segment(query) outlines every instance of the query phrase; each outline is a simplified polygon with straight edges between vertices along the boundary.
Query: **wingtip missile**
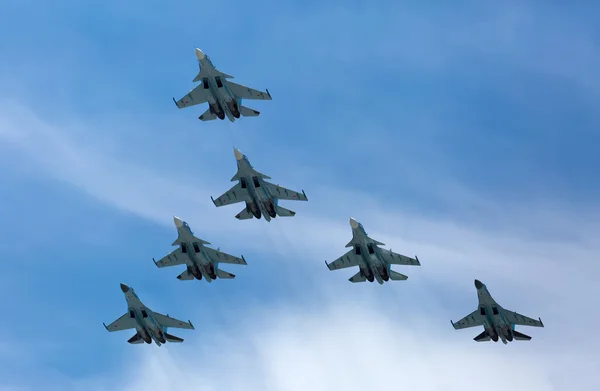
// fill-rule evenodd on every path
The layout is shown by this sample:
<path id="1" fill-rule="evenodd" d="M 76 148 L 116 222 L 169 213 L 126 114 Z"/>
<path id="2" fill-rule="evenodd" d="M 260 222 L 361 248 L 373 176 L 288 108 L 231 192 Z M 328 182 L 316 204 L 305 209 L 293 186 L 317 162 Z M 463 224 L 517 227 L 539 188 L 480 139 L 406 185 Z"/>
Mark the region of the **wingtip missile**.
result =
<path id="1" fill-rule="evenodd" d="M 266 89 L 267 95 L 270 96 L 268 97 L 272 99 L 272 97 L 268 89 Z"/>
<path id="2" fill-rule="evenodd" d="M 173 96 L 172 100 L 173 98 L 173 101 L 178 108 L 179 108 L 179 106 L 177 102 Z"/>
<path id="3" fill-rule="evenodd" d="M 214 205 L 217 206 L 217 205 L 213 197 L 212 196 L 210 197 Z"/>
<path id="4" fill-rule="evenodd" d="M 103 321 L 103 325 L 107 331 L 110 331 L 107 326 L 106 326 L 104 322 Z"/>
<path id="5" fill-rule="evenodd" d="M 545 327 L 541 319 L 541 317 L 539 317 L 539 321 L 540 321 L 542 327 Z"/>
<path id="6" fill-rule="evenodd" d="M 415 255 L 415 260 L 416 260 L 418 265 L 422 265 L 420 263 L 420 261 L 417 255 Z"/>
<path id="7" fill-rule="evenodd" d="M 247 265 L 247 261 L 245 259 L 243 255 L 241 255 L 241 259 L 243 260 L 245 265 Z"/>
<path id="8" fill-rule="evenodd" d="M 152 259 L 153 261 L 156 266 L 158 267 L 158 265 L 157 261 L 153 258 Z"/>
<path id="9" fill-rule="evenodd" d="M 308 199 L 303 189 L 302 192 L 302 193 L 306 200 L 308 201 Z"/>
<path id="10" fill-rule="evenodd" d="M 188 322 L 191 327 L 191 328 L 195 330 L 195 328 L 191 321 L 189 319 Z"/>

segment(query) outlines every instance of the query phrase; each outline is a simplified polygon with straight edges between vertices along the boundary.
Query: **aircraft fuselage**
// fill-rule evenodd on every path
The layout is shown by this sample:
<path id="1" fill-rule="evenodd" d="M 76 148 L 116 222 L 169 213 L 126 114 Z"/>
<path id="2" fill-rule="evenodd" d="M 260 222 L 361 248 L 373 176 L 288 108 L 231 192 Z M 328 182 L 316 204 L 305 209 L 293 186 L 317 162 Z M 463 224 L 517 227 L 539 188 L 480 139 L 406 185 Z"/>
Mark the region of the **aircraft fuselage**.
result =
<path id="1" fill-rule="evenodd" d="M 263 217 L 268 221 L 277 216 L 275 208 L 277 204 L 277 199 L 273 197 L 264 186 L 264 181 L 259 176 L 245 176 L 240 179 L 241 187 L 246 191 L 251 201 L 245 203 L 248 210 L 253 214 L 255 218 L 259 219 Z"/>
<path id="2" fill-rule="evenodd" d="M 197 241 L 192 239 L 186 239 L 184 243 L 185 247 L 181 244 L 182 252 L 185 250 L 187 271 L 199 280 L 206 279 L 207 282 L 211 282 L 217 278 L 216 273 L 218 264 L 212 261 L 204 250 L 202 245 L 197 243 Z"/>
<path id="3" fill-rule="evenodd" d="M 241 106 L 241 99 L 236 99 L 235 95 L 228 89 L 226 79 L 222 76 L 221 72 L 217 71 L 210 61 L 206 58 L 202 61 L 201 66 L 204 70 L 202 79 L 200 80 L 204 89 L 208 89 L 210 92 L 209 103 L 211 110 L 219 119 L 223 120 L 226 116 L 231 122 L 240 117 L 239 107 Z"/>
<path id="4" fill-rule="evenodd" d="M 359 265 L 361 272 L 366 277 L 369 282 L 373 282 L 375 279 L 381 285 L 389 280 L 389 271 L 391 266 L 382 260 L 378 253 L 378 249 L 376 245 L 367 240 L 363 240 L 359 243 L 354 245 L 355 255 L 360 255 L 356 253 L 360 251 L 361 264 Z M 356 250 L 358 246 L 360 250 Z"/>
<path id="5" fill-rule="evenodd" d="M 159 347 L 162 344 L 167 343 L 163 332 L 161 328 L 151 315 L 151 311 L 145 307 L 138 308 L 130 306 L 128 309 L 129 313 L 134 315 L 136 325 L 135 328 L 138 334 L 147 344 L 151 344 L 153 340 Z"/>
<path id="6" fill-rule="evenodd" d="M 497 303 L 495 301 L 489 293 L 486 288 L 478 289 L 478 306 L 480 314 L 483 318 L 483 324 L 486 331 L 492 340 L 496 342 L 500 339 L 505 344 L 506 344 L 514 339 L 513 330 L 513 326 L 506 319 L 503 314 L 503 308 Z"/>

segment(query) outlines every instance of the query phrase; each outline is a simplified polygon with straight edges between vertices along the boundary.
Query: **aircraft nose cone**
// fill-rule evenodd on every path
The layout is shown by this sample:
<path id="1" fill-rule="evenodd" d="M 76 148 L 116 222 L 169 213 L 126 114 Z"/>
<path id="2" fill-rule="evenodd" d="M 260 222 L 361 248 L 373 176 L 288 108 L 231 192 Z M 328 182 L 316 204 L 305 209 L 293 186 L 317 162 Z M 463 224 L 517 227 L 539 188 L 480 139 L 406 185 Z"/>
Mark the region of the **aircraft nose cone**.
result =
<path id="1" fill-rule="evenodd" d="M 354 218 L 350 217 L 349 223 L 352 229 L 354 229 L 358 228 L 358 223 Z"/>
<path id="2" fill-rule="evenodd" d="M 242 152 L 240 151 L 236 148 L 234 148 L 234 155 L 237 161 L 242 160 L 243 156 Z"/>
<path id="3" fill-rule="evenodd" d="M 205 55 L 200 49 L 196 48 L 195 49 L 195 54 L 198 60 L 203 60 L 205 57 Z"/>
<path id="4" fill-rule="evenodd" d="M 176 216 L 174 216 L 173 219 L 174 220 L 174 224 L 175 224 L 177 228 L 179 228 L 183 226 L 183 221 L 179 218 Z"/>
<path id="5" fill-rule="evenodd" d="M 474 282 L 476 289 L 480 289 L 484 286 L 483 285 L 479 280 L 475 279 Z"/>
<path id="6" fill-rule="evenodd" d="M 130 288 L 126 285 L 121 283 L 120 286 L 121 290 L 125 293 L 127 293 L 128 292 Z"/>

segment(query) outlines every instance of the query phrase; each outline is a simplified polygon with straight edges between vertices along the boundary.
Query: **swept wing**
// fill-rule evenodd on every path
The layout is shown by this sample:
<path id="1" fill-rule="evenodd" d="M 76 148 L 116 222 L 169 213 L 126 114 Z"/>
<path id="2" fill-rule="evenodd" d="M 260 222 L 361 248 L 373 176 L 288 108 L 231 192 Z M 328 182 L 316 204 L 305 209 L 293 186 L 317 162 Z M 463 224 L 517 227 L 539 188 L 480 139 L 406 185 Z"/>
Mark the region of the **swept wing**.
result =
<path id="1" fill-rule="evenodd" d="M 355 254 L 354 249 L 352 249 L 332 262 L 326 264 L 329 270 L 334 270 L 352 267 L 359 266 L 360 262 L 360 257 Z"/>
<path id="2" fill-rule="evenodd" d="M 250 88 L 246 86 L 242 85 L 229 81 L 227 81 L 227 88 L 238 98 L 254 100 L 273 100 L 268 90 L 265 92 Z"/>
<path id="3" fill-rule="evenodd" d="M 542 323 L 541 319 L 537 320 L 528 317 L 515 312 L 503 309 L 503 314 L 508 322 L 515 325 L 520 325 L 536 327 L 544 327 L 543 323 Z"/>
<path id="4" fill-rule="evenodd" d="M 476 310 L 464 317 L 455 323 L 451 321 L 451 322 L 455 330 L 474 327 L 479 326 L 483 326 L 483 317 L 479 314 L 479 310 Z"/>
<path id="5" fill-rule="evenodd" d="M 157 261 L 155 261 L 156 266 L 160 268 L 179 265 L 185 264 L 186 262 L 185 254 L 182 253 L 181 247 L 174 250 L 169 254 Z"/>
<path id="6" fill-rule="evenodd" d="M 159 313 L 153 312 L 153 316 L 157 323 L 158 323 L 163 327 L 171 328 L 190 329 L 194 329 L 194 327 L 190 321 L 186 322 L 170 317 L 167 315 L 163 315 Z"/>
<path id="7" fill-rule="evenodd" d="M 203 84 L 200 84 L 179 100 L 175 102 L 178 108 L 183 108 L 192 106 L 208 102 L 210 94 L 210 90 L 203 88 Z"/>
<path id="8" fill-rule="evenodd" d="M 417 257 L 413 258 L 407 256 L 392 252 L 392 250 L 380 249 L 380 253 L 384 261 L 389 264 L 396 265 L 409 265 L 420 266 L 420 263 Z"/>
<path id="9" fill-rule="evenodd" d="M 297 192 L 265 181 L 264 185 L 268 190 L 271 195 L 276 198 L 282 200 L 296 200 L 307 201 L 306 195 L 303 190 L 302 193 Z"/>
<path id="10" fill-rule="evenodd" d="M 247 263 L 243 257 L 236 257 L 232 255 L 207 247 L 203 247 L 209 257 L 215 262 L 231 264 L 247 265 Z"/>
<path id="11" fill-rule="evenodd" d="M 129 311 L 107 326 L 104 323 L 104 327 L 110 332 L 126 330 L 134 328 L 136 327 L 135 319 L 132 319 L 129 315 Z"/>
<path id="12" fill-rule="evenodd" d="M 233 204 L 241 202 L 246 201 L 246 190 L 242 189 L 240 183 L 238 183 L 219 197 L 216 200 L 211 198 L 214 204 L 218 207 L 225 205 Z"/>

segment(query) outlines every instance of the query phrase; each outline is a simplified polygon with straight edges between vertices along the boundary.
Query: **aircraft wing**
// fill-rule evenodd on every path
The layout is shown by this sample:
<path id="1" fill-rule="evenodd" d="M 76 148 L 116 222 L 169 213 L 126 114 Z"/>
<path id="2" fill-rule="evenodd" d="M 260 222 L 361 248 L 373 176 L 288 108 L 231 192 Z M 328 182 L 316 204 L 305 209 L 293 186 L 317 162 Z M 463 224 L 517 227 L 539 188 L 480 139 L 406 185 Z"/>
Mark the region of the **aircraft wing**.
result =
<path id="1" fill-rule="evenodd" d="M 354 248 L 345 254 L 330 263 L 325 262 L 329 269 L 330 270 L 334 270 L 352 267 L 359 266 L 360 259 L 354 252 Z"/>
<path id="2" fill-rule="evenodd" d="M 417 257 L 413 258 L 407 256 L 392 252 L 391 250 L 381 249 L 380 248 L 380 252 L 384 261 L 389 264 L 398 265 L 409 265 L 420 266 L 420 263 Z"/>
<path id="3" fill-rule="evenodd" d="M 157 267 L 161 268 L 170 266 L 181 265 L 186 263 L 185 255 L 181 252 L 181 247 L 179 247 L 173 251 L 169 254 L 157 261 L 154 261 Z"/>
<path id="4" fill-rule="evenodd" d="M 307 201 L 307 198 L 304 192 L 300 193 L 268 182 L 264 182 L 264 186 L 268 189 L 269 193 L 275 198 L 282 200 L 296 200 Z"/>
<path id="5" fill-rule="evenodd" d="M 211 198 L 215 206 L 219 207 L 225 205 L 233 204 L 241 202 L 246 201 L 247 196 L 247 192 L 241 188 L 242 187 L 239 182 L 229 190 L 216 199 Z"/>
<path id="6" fill-rule="evenodd" d="M 210 258 L 215 262 L 231 264 L 247 265 L 247 263 L 243 257 L 239 258 L 229 254 L 208 247 L 204 247 L 204 249 Z"/>
<path id="7" fill-rule="evenodd" d="M 480 314 L 479 315 L 479 310 L 475 310 L 470 314 L 461 319 L 455 323 L 451 322 L 455 330 L 474 327 L 483 325 L 483 320 Z"/>
<path id="8" fill-rule="evenodd" d="M 107 326 L 104 323 L 104 327 L 110 332 L 126 330 L 130 329 L 135 328 L 136 323 L 134 318 L 133 320 L 129 315 L 129 311 Z"/>
<path id="9" fill-rule="evenodd" d="M 541 319 L 537 320 L 527 317 L 516 312 L 511 311 L 503 309 L 503 313 L 509 323 L 516 325 L 520 325 L 538 327 L 544 327 L 543 323 L 542 323 Z"/>
<path id="10" fill-rule="evenodd" d="M 164 315 L 154 312 L 152 314 L 154 318 L 162 327 L 173 328 L 190 329 L 194 329 L 194 327 L 190 321 L 186 322 L 167 316 L 169 315 Z"/>
<path id="11" fill-rule="evenodd" d="M 177 101 L 174 100 L 178 108 L 183 108 L 192 106 L 208 102 L 208 99 L 210 95 L 210 90 L 204 89 L 202 84 L 200 84 L 179 100 Z"/>
<path id="12" fill-rule="evenodd" d="M 238 98 L 254 100 L 273 100 L 268 90 L 266 92 L 262 92 L 227 80 L 227 88 Z"/>

